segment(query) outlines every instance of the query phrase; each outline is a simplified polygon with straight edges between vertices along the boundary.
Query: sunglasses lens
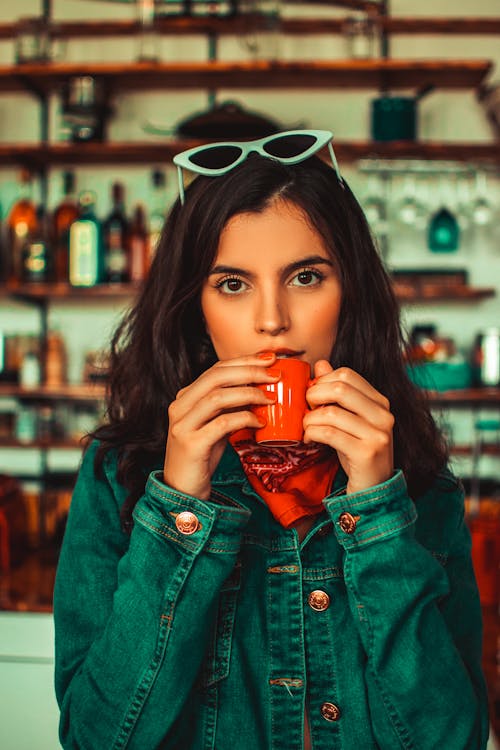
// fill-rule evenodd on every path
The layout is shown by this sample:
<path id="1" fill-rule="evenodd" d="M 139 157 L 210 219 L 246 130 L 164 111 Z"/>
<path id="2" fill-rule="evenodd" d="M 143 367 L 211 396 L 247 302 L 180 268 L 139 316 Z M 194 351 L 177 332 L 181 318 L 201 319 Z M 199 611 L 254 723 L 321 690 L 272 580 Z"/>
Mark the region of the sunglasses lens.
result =
<path id="1" fill-rule="evenodd" d="M 190 156 L 190 161 L 196 166 L 208 169 L 223 169 L 228 167 L 236 161 L 242 155 L 242 149 L 237 146 L 228 146 L 222 145 L 215 148 L 211 148 L 201 149 Z"/>
<path id="2" fill-rule="evenodd" d="M 294 135 L 279 137 L 264 144 L 263 148 L 269 156 L 279 158 L 292 158 L 304 153 L 312 146 L 316 143 L 316 137 L 309 134 L 298 134 Z"/>

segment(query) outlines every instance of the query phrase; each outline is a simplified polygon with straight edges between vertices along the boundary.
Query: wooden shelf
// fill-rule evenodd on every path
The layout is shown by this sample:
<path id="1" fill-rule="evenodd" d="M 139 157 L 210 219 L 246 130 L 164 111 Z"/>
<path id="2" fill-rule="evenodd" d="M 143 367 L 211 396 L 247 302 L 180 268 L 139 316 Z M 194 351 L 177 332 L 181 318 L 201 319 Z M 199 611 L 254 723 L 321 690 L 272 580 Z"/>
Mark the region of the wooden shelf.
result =
<path id="1" fill-rule="evenodd" d="M 56 284 L 27 284 L 16 287 L 0 287 L 0 296 L 9 296 L 23 301 L 34 302 L 44 302 L 50 300 L 61 300 L 76 301 L 84 299 L 102 300 L 106 301 L 113 300 L 132 299 L 140 287 L 129 284 L 107 284 L 87 288 L 73 287 L 68 284 L 58 283 Z M 420 304 L 448 302 L 465 302 L 478 301 L 494 297 L 496 293 L 496 288 L 473 288 L 469 287 L 453 288 L 446 288 L 442 287 L 421 292 L 417 290 L 401 289 L 396 289 L 396 297 L 401 304 Z"/>
<path id="2" fill-rule="evenodd" d="M 0 286 L 0 296 L 8 296 L 29 301 L 41 301 L 58 299 L 69 300 L 78 300 L 90 298 L 94 300 L 117 300 L 133 297 L 140 286 L 133 284 L 102 284 L 92 287 L 78 287 L 65 283 L 33 283 L 15 286 L 7 285 Z"/>
<path id="3" fill-rule="evenodd" d="M 490 444 L 486 444 L 482 443 L 481 448 L 481 456 L 485 455 L 495 457 L 500 457 L 500 445 L 492 443 Z M 472 455 L 473 451 L 473 446 L 469 445 L 452 445 L 450 451 L 452 455 L 461 456 L 468 456 Z"/>
<path id="4" fill-rule="evenodd" d="M 46 284 L 35 283 L 16 286 L 0 286 L 0 296 L 7 296 L 30 302 L 44 302 L 50 300 L 68 300 L 76 301 L 90 298 L 94 300 L 118 300 L 132 298 L 140 290 L 140 285 L 128 284 L 103 284 L 93 287 L 74 287 L 68 284 L 62 283 Z M 396 288 L 396 297 L 401 304 L 452 302 L 463 302 L 478 301 L 496 296 L 496 288 L 452 287 L 448 286 L 430 287 L 426 290 L 410 289 L 406 287 Z"/>
<path id="5" fill-rule="evenodd" d="M 24 401 L 49 401 L 53 400 L 74 402 L 72 401 L 93 403 L 102 400 L 105 396 L 105 386 L 102 384 L 70 384 L 57 387 L 40 386 L 31 388 L 25 388 L 21 386 L 1 383 L 0 386 L 0 397 L 10 397 L 17 398 Z"/>
<path id="6" fill-rule="evenodd" d="M 474 388 L 436 392 L 438 391 L 429 392 L 429 396 L 431 403 L 435 405 L 458 406 L 471 407 L 469 406 L 496 405 L 500 407 L 500 387 L 485 387 L 483 388 Z"/>
<path id="7" fill-rule="evenodd" d="M 423 17 L 384 17 L 380 15 L 377 20 L 380 30 L 388 34 L 403 35 L 425 34 L 430 35 L 495 35 L 500 33 L 500 17 L 441 18 Z M 239 16 L 233 18 L 215 17 L 160 17 L 155 24 L 159 34 L 170 35 L 191 35 L 196 34 L 235 35 L 248 33 L 249 29 L 254 30 L 265 30 L 266 20 L 257 15 L 251 18 Z M 138 22 L 127 20 L 103 21 L 80 21 L 52 22 L 52 33 L 55 38 L 98 38 L 114 36 L 135 36 L 141 31 Z M 292 18 L 282 17 L 279 27 L 281 33 L 289 35 L 310 35 L 342 34 L 345 18 Z M 0 39 L 14 39 L 17 31 L 17 23 L 1 23 L 0 28 Z"/>
<path id="8" fill-rule="evenodd" d="M 123 91 L 164 89 L 265 89 L 338 88 L 365 89 L 422 89 L 429 86 L 450 89 L 477 88 L 492 68 L 492 62 L 487 60 L 328 60 L 322 61 L 284 61 L 157 63 L 144 62 L 128 63 L 95 63 L 25 64 L 0 67 L 0 92 L 28 91 L 47 94 L 55 90 L 71 77 L 89 75 L 101 79 L 110 91 Z"/>
<path id="9" fill-rule="evenodd" d="M 494 297 L 496 294 L 496 288 L 476 288 L 463 286 L 459 287 L 447 286 L 443 285 L 434 287 L 430 286 L 414 290 L 406 287 L 399 287 L 396 283 L 395 288 L 396 297 L 402 304 L 425 303 L 456 302 L 465 302 L 478 301 Z"/>
<path id="10" fill-rule="evenodd" d="M 38 440 L 27 442 L 20 441 L 13 438 L 0 438 L 0 449 L 6 448 L 25 449 L 37 449 L 42 450 L 55 449 L 59 450 L 70 449 L 82 449 L 86 445 L 82 436 L 81 440 L 69 438 L 57 440 L 53 439 L 49 440 Z"/>
<path id="11" fill-rule="evenodd" d="M 29 143 L 25 144 L 0 144 L 0 165 L 18 165 L 37 170 L 47 166 L 121 164 L 146 164 L 171 163 L 174 155 L 185 149 L 207 142 L 209 140 L 175 139 L 166 137 L 163 141 L 156 135 L 154 140 L 144 142 L 70 143 L 58 143 L 47 145 Z M 408 159 L 441 160 L 476 162 L 494 162 L 500 164 L 500 148 L 497 142 L 485 143 L 456 143 L 399 141 L 395 142 L 351 141 L 334 140 L 334 146 L 337 157 L 341 163 L 355 162 L 359 159 Z M 323 150 L 324 159 L 329 158 L 327 150 Z"/>

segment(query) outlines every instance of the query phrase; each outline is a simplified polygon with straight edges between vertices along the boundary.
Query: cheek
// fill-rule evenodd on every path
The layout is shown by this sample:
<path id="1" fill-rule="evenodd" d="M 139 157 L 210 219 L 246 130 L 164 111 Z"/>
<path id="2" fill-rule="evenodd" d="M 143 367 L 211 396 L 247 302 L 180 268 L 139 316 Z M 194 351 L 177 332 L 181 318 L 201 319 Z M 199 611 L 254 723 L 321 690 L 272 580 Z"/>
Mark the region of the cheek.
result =
<path id="1" fill-rule="evenodd" d="M 307 327 L 306 335 L 309 335 L 311 342 L 311 355 L 316 359 L 329 359 L 337 339 L 338 321 L 340 309 L 340 305 L 333 307 L 330 300 L 329 304 L 317 307 L 308 317 L 307 323 L 303 321 Z"/>
<path id="2" fill-rule="evenodd" d="M 202 295 L 202 311 L 204 318 L 206 331 L 210 338 L 217 354 L 220 359 L 229 358 L 234 355 L 235 347 L 238 338 L 237 332 L 244 329 L 236 310 L 232 310 L 230 315 L 228 314 L 227 307 L 219 304 L 219 300 L 209 295 L 205 299 Z"/>
<path id="3" fill-rule="evenodd" d="M 308 317 L 308 324 L 312 330 L 317 332 L 317 334 L 323 338 L 332 339 L 332 344 L 336 337 L 340 310 L 340 303 L 332 305 L 330 300 L 328 303 L 317 307 L 313 309 Z"/>

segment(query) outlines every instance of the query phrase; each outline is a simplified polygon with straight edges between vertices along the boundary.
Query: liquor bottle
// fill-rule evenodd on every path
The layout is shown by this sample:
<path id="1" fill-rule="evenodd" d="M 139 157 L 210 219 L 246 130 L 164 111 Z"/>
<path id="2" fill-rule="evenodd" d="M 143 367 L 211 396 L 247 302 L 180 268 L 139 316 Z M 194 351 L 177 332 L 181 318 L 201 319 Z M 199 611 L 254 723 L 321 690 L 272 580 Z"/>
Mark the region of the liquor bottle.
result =
<path id="1" fill-rule="evenodd" d="M 149 248 L 149 235 L 146 226 L 144 206 L 138 203 L 135 208 L 132 221 L 130 225 L 129 241 L 130 261 L 130 281 L 135 282 L 141 282 L 145 277 L 149 269 L 149 259 L 150 255 Z"/>
<path id="2" fill-rule="evenodd" d="M 57 330 L 52 330 L 47 333 L 45 344 L 45 385 L 52 387 L 59 387 L 67 382 L 67 354 L 64 340 L 61 333 Z"/>
<path id="3" fill-rule="evenodd" d="M 7 242 L 9 254 L 8 263 L 9 268 L 8 275 L 11 282 L 17 283 L 21 282 L 23 261 L 22 254 L 24 246 L 30 235 L 36 231 L 37 225 L 37 217 L 36 208 L 32 196 L 32 185 L 31 176 L 28 171 L 23 170 L 21 177 L 20 195 L 18 199 L 13 205 L 7 220 Z"/>
<path id="4" fill-rule="evenodd" d="M 167 206 L 167 202 L 165 188 L 166 181 L 164 172 L 160 170 L 153 170 L 152 177 L 153 188 L 151 202 L 151 209 L 149 219 L 149 261 L 148 265 L 150 266 L 157 248 L 160 236 L 165 220 Z"/>
<path id="5" fill-rule="evenodd" d="M 23 244 L 21 254 L 22 263 L 21 270 L 21 281 L 28 283 L 44 283 L 50 281 L 52 277 L 52 264 L 51 251 L 47 229 L 47 219 L 45 209 L 40 205 L 36 210 L 36 226 L 32 232 L 28 233 Z"/>
<path id="6" fill-rule="evenodd" d="M 75 177 L 73 172 L 68 171 L 63 173 L 63 198 L 54 211 L 52 218 L 52 238 L 54 258 L 54 276 L 56 281 L 61 282 L 67 282 L 69 278 L 69 232 L 71 224 L 79 217 L 79 211 L 76 198 L 74 193 L 75 189 Z"/>
<path id="7" fill-rule="evenodd" d="M 75 286 L 93 286 L 101 282 L 103 277 L 103 259 L 101 226 L 95 215 L 95 207 L 96 197 L 93 191 L 84 191 L 79 198 L 79 216 L 71 225 L 69 233 L 69 282 Z"/>
<path id="8" fill-rule="evenodd" d="M 104 252 L 105 262 L 105 279 L 111 283 L 123 283 L 129 281 L 130 277 L 129 268 L 129 250 L 127 241 L 129 232 L 129 228 L 124 209 L 124 186 L 120 183 L 114 183 L 112 187 L 112 208 L 110 213 L 103 223 Z"/>

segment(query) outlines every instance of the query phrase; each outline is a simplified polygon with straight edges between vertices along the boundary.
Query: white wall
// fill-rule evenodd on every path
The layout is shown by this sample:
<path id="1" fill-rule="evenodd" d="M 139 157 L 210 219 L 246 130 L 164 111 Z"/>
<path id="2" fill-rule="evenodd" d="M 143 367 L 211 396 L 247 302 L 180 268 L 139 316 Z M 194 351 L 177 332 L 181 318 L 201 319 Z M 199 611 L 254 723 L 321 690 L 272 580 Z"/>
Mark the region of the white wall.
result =
<path id="1" fill-rule="evenodd" d="M 53 688 L 53 624 L 51 615 L 27 613 L 10 613 L 2 612 L 0 616 L 0 744 L 3 750 L 55 750 L 60 746 L 57 739 L 59 715 Z"/>

